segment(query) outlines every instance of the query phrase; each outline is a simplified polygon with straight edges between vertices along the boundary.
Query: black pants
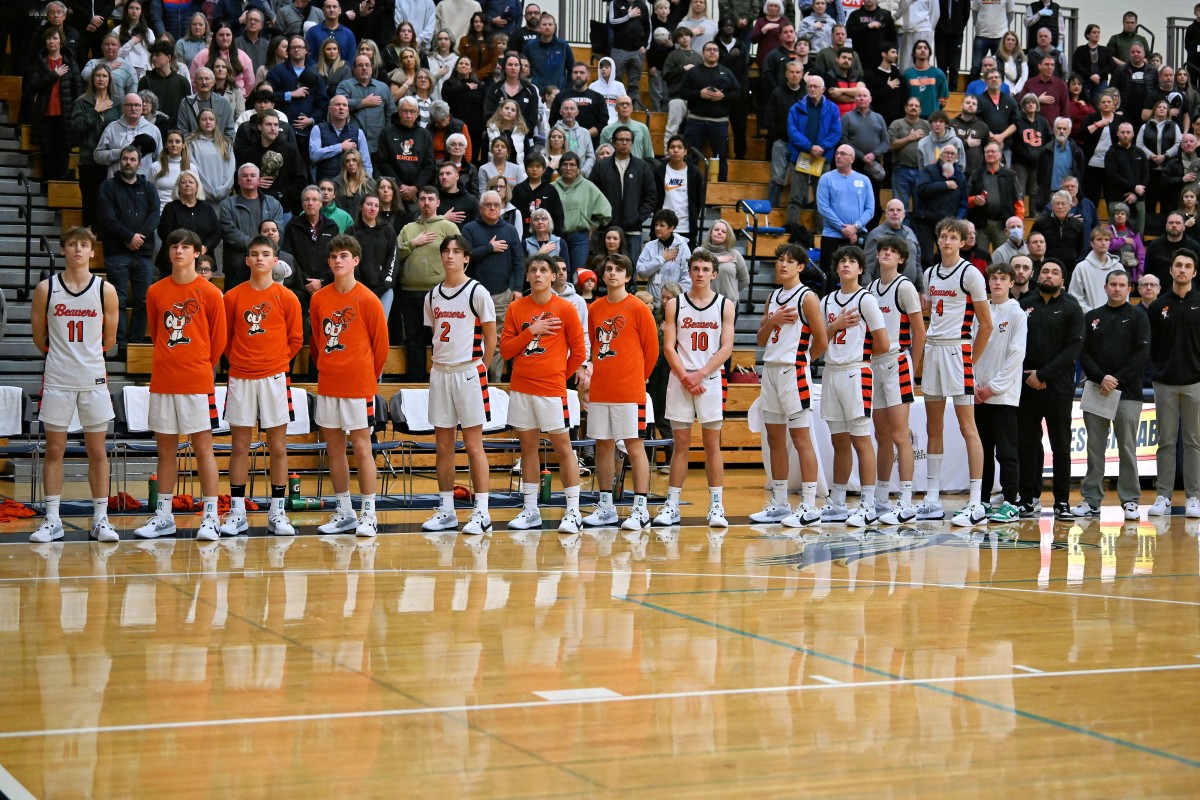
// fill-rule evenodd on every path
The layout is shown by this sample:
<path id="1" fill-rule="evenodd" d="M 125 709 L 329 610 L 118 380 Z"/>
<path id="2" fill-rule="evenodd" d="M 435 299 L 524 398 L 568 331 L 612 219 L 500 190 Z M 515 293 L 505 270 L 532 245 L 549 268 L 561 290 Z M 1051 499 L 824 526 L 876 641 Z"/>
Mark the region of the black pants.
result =
<path id="1" fill-rule="evenodd" d="M 977 404 L 975 408 L 975 419 L 983 450 L 983 461 L 982 484 L 985 497 L 990 495 L 995 482 L 995 462 L 999 461 L 1001 489 L 1006 501 L 1015 505 L 1018 499 L 1018 484 L 1017 407 L 1005 405 Z"/>
<path id="2" fill-rule="evenodd" d="M 401 290 L 397 292 L 395 305 L 401 314 L 406 347 L 406 369 L 405 380 L 411 382 L 427 382 L 429 377 L 426 366 L 427 358 L 427 349 L 432 343 L 432 330 L 425 325 L 423 319 L 423 303 L 426 292 L 409 290 Z"/>
<path id="3" fill-rule="evenodd" d="M 823 296 L 836 289 L 840 283 L 837 274 L 837 265 L 833 260 L 833 256 L 837 249 L 850 243 L 848 239 L 822 235 L 820 249 L 820 266 L 825 275 L 825 285 L 821 295 Z"/>
<path id="4" fill-rule="evenodd" d="M 40 121 L 40 144 L 42 152 L 42 173 L 45 180 L 65 181 L 71 178 L 69 166 L 69 150 L 66 141 L 66 124 L 63 115 L 43 116 Z"/>
<path id="5" fill-rule="evenodd" d="M 1052 489 L 1055 503 L 1068 503 L 1071 477 L 1070 444 L 1072 394 L 1068 392 L 1055 393 L 1051 390 L 1034 390 L 1024 385 L 1017 415 L 1017 424 L 1020 498 L 1026 503 L 1040 499 L 1043 485 L 1044 450 L 1042 444 L 1042 423 L 1044 419 L 1052 454 Z"/>
<path id="6" fill-rule="evenodd" d="M 958 92 L 958 83 L 959 67 L 964 36 L 964 31 L 953 33 L 940 33 L 935 30 L 934 39 L 934 47 L 937 65 L 946 73 L 951 92 Z"/>
<path id="7" fill-rule="evenodd" d="M 81 195 L 82 225 L 90 227 L 98 234 L 102 233 L 97 211 L 96 203 L 100 186 L 107 177 L 107 165 L 91 164 L 79 164 L 78 171 Z"/>

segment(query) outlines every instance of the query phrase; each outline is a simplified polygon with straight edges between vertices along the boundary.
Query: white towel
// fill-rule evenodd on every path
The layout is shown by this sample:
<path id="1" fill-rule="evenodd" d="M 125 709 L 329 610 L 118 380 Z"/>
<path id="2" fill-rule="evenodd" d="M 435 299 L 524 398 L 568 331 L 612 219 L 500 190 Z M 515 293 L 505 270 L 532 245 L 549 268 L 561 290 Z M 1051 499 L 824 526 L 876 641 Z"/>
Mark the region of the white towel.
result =
<path id="1" fill-rule="evenodd" d="M 149 398 L 149 389 L 145 386 L 127 386 L 122 389 L 125 407 L 127 428 L 132 433 L 149 432 L 148 416 Z"/>
<path id="2" fill-rule="evenodd" d="M 287 423 L 286 435 L 305 435 L 311 432 L 307 394 L 306 390 L 294 386 L 290 388 L 294 420 Z"/>
<path id="3" fill-rule="evenodd" d="M 0 390 L 0 435 L 5 437 L 16 436 L 24 433 L 22 414 L 24 393 L 19 387 L 9 386 L 2 386 Z"/>

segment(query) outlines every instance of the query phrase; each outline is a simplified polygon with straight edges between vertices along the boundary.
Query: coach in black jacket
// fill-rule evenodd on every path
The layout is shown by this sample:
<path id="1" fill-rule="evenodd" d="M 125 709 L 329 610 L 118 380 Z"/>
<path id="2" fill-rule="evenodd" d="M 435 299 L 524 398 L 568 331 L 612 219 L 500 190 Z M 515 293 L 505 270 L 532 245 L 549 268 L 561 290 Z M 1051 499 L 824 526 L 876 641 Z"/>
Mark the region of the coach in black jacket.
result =
<path id="1" fill-rule="evenodd" d="M 1148 159 L 1143 151 L 1134 144 L 1134 125 L 1126 120 L 1118 124 L 1115 141 L 1105 155 L 1105 198 L 1108 203 L 1125 202 L 1131 209 L 1130 226 L 1140 234 L 1144 230 L 1145 212 L 1145 195 L 1149 179 Z"/>

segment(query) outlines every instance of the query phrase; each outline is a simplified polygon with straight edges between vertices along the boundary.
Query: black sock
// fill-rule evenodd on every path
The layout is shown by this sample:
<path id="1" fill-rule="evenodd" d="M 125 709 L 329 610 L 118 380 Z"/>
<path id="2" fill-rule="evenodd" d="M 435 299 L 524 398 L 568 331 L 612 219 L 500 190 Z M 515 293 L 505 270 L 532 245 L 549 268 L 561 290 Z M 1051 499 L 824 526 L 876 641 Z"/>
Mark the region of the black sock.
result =
<path id="1" fill-rule="evenodd" d="M 281 485 L 277 486 L 272 484 L 271 489 L 271 498 L 286 498 L 287 485 Z"/>
<path id="2" fill-rule="evenodd" d="M 246 484 L 230 484 L 230 491 L 231 497 L 245 497 L 246 493 Z"/>

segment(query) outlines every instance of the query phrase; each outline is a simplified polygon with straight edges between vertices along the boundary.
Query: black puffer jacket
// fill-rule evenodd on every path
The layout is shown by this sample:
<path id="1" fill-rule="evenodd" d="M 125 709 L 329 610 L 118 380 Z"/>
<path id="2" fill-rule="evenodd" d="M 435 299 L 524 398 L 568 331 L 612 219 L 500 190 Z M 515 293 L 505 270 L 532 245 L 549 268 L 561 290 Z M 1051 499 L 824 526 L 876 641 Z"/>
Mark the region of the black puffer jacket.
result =
<path id="1" fill-rule="evenodd" d="M 355 237 L 361 246 L 362 252 L 360 262 L 355 271 L 355 277 L 375 294 L 379 296 L 393 287 L 395 267 L 396 235 L 389 225 L 377 224 L 373 227 L 369 227 L 359 222 L 347 229 L 347 234 Z"/>

